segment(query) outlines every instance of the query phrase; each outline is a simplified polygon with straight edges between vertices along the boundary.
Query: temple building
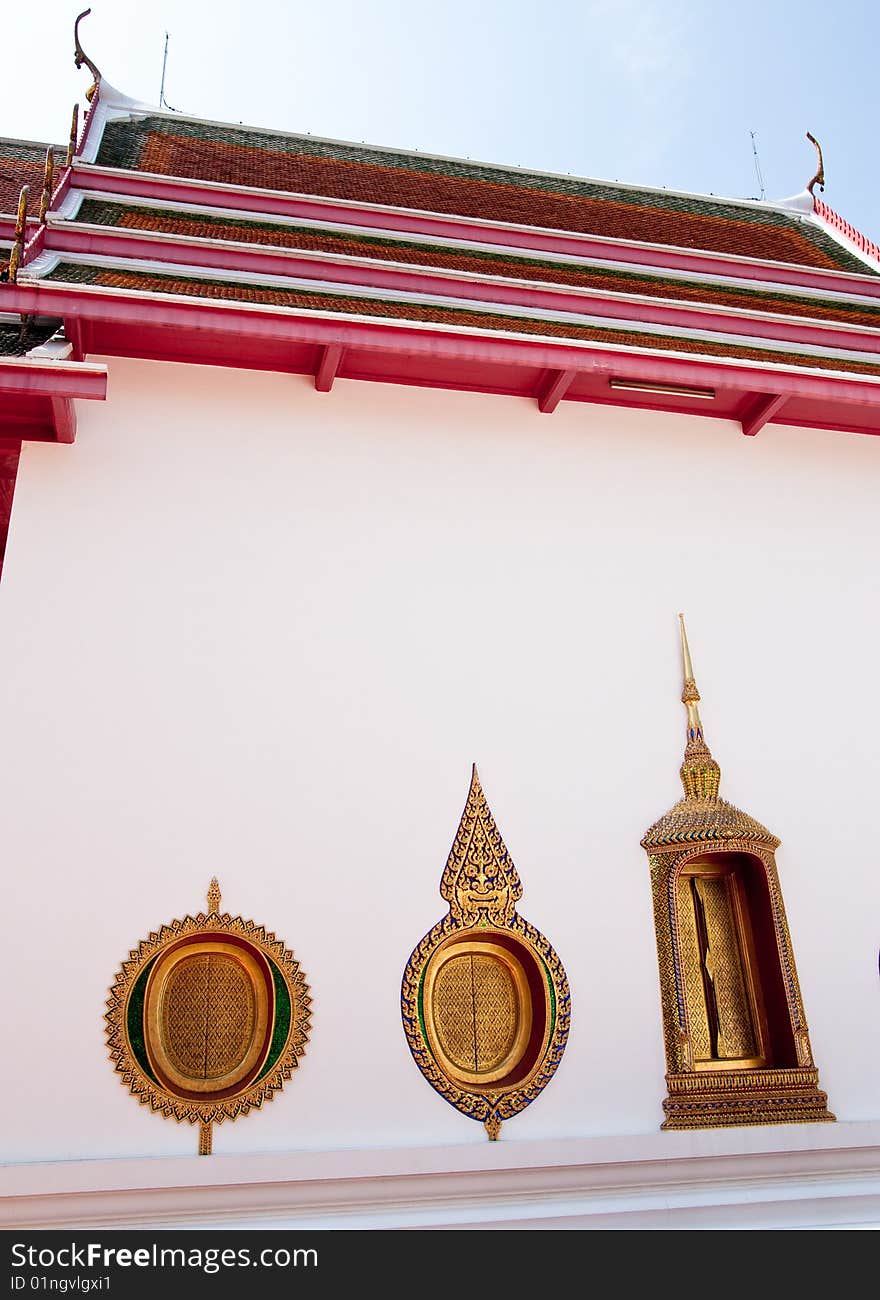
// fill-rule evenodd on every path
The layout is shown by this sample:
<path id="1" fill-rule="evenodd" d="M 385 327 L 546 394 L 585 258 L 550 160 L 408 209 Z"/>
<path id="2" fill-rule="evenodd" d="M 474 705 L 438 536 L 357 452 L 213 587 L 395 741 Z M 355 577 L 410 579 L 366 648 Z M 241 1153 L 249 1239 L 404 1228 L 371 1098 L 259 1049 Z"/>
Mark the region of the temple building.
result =
<path id="1" fill-rule="evenodd" d="M 133 100 L 110 85 L 76 35 L 84 91 L 63 144 L 0 139 L 0 658 L 7 909 L 0 1221 L 4 1227 L 586 1228 L 880 1228 L 878 878 L 873 810 L 878 773 L 880 594 L 880 248 L 827 204 L 823 150 L 808 133 L 802 193 L 776 201 L 717 198 L 201 120 Z"/>

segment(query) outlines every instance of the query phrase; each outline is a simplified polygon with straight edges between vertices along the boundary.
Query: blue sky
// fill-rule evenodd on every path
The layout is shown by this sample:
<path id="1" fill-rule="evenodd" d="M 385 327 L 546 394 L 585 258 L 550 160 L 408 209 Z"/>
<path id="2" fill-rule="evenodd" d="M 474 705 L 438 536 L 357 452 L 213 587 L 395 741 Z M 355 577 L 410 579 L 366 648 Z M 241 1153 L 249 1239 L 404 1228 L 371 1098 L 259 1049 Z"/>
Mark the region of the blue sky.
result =
<path id="1" fill-rule="evenodd" d="M 875 241 L 880 242 L 880 179 L 878 175 L 880 4 L 875 0 L 742 0 L 736 5 L 699 0 L 447 0 L 439 4 L 393 0 L 324 0 L 306 5 L 273 0 L 232 3 L 201 0 L 95 0 L 80 29 L 83 46 L 111 83 L 136 98 L 158 102 L 166 31 L 170 34 L 165 89 L 167 103 L 190 115 L 643 185 L 732 197 L 761 197 L 750 133 L 754 135 L 766 199 L 799 193 L 815 171 L 816 153 L 804 135 L 809 130 L 823 145 L 826 173 L 825 201 Z M 9 6 L 4 25 L 7 53 L 0 135 L 65 143 L 73 104 L 89 85 L 88 73 L 73 65 L 73 22 L 85 3 L 44 0 L 40 4 Z"/>

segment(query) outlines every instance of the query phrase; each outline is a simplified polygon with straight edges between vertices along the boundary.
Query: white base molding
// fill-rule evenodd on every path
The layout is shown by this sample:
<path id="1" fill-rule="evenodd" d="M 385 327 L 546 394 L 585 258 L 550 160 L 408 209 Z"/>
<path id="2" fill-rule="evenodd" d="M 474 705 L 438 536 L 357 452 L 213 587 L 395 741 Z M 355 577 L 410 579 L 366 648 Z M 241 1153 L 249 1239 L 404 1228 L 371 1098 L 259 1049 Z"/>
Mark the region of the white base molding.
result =
<path id="1" fill-rule="evenodd" d="M 508 1140 L 442 1147 L 398 1148 L 33 1163 L 0 1166 L 0 1226 L 3 1230 L 104 1229 L 524 1229 L 880 1229 L 880 1122 L 855 1123 L 787 1125 L 524 1142 Z"/>

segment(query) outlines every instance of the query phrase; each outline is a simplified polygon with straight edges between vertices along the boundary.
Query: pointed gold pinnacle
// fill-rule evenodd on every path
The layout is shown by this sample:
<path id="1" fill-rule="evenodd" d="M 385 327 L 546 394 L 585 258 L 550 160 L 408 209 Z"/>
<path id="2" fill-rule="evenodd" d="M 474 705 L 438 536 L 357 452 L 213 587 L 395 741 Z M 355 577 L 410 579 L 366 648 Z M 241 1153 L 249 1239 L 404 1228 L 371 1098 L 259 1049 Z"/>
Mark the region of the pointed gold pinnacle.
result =
<path id="1" fill-rule="evenodd" d="M 221 893 L 218 881 L 216 877 L 212 877 L 207 894 L 208 915 L 219 914 L 221 903 Z"/>
<path id="2" fill-rule="evenodd" d="M 684 621 L 684 615 L 679 613 L 684 682 L 681 698 L 687 709 L 687 740 L 684 761 L 680 770 L 680 774 L 687 798 L 717 798 L 720 780 L 720 769 L 705 742 L 698 706 L 701 697 L 696 685 Z"/>
<path id="3" fill-rule="evenodd" d="M 701 698 L 696 683 L 687 638 L 683 613 L 679 613 L 684 679 L 684 683 L 681 698 L 687 709 L 688 715 L 688 730 L 691 735 L 697 732 L 702 733 L 702 727 L 697 706 Z"/>

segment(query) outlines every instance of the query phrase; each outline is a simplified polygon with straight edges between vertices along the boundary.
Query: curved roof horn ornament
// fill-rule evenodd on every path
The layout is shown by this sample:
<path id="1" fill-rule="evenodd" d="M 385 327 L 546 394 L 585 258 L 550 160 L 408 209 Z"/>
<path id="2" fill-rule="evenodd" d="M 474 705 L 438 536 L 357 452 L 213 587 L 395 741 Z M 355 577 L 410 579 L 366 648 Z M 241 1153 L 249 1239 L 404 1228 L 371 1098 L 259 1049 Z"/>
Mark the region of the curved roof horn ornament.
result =
<path id="1" fill-rule="evenodd" d="M 824 164 L 822 150 L 820 144 L 811 133 L 807 130 L 806 137 L 816 148 L 818 155 L 818 168 L 815 174 L 806 187 L 807 191 L 812 195 L 814 194 L 814 186 L 818 184 L 820 189 L 824 191 L 825 185 Z"/>
<path id="2" fill-rule="evenodd" d="M 84 64 L 88 67 L 94 78 L 93 84 L 86 93 L 87 100 L 91 101 L 101 80 L 101 74 L 95 63 L 84 53 L 79 40 L 78 30 L 80 21 L 91 13 L 91 8 L 87 8 L 78 15 L 75 21 L 74 33 L 75 47 L 75 64 L 78 69 Z"/>

